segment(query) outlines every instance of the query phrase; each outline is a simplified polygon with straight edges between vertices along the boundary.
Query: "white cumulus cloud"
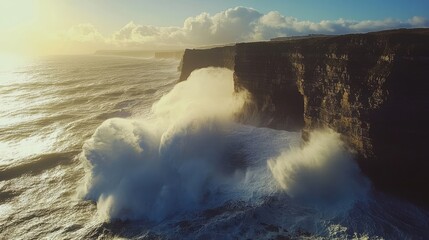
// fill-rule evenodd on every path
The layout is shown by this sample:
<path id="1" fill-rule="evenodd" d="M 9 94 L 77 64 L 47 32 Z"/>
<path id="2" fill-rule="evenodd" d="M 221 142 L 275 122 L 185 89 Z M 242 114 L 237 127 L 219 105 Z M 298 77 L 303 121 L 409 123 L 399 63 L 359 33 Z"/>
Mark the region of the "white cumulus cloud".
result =
<path id="1" fill-rule="evenodd" d="M 72 41 L 81 42 L 91 42 L 91 43 L 95 42 L 104 41 L 104 38 L 98 30 L 92 25 L 88 23 L 84 23 L 86 24 L 81 24 L 71 27 L 68 31 L 60 33 L 60 36 L 64 39 Z"/>
<path id="2" fill-rule="evenodd" d="M 132 21 L 114 33 L 110 36 L 102 36 L 96 28 L 88 23 L 72 27 L 68 32 L 63 33 L 62 37 L 70 41 L 85 42 L 99 42 L 117 48 L 137 48 L 146 49 L 161 48 L 188 47 L 249 41 L 268 40 L 273 37 L 315 34 L 341 34 L 374 31 L 397 28 L 429 27 L 429 21 L 423 17 L 415 16 L 407 20 L 392 19 L 355 21 L 346 19 L 324 20 L 317 22 L 309 21 L 283 15 L 275 10 L 265 14 L 251 8 L 243 7 L 235 7 L 212 15 L 206 12 L 185 19 L 182 26 L 162 27 L 138 24 Z"/>

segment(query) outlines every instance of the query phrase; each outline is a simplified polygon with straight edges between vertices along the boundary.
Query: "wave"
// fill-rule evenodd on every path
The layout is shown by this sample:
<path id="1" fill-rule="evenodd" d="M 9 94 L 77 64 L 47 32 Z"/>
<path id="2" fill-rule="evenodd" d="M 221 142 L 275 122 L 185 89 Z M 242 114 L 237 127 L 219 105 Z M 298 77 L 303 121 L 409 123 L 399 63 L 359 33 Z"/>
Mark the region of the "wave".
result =
<path id="1" fill-rule="evenodd" d="M 368 179 L 362 175 L 358 166 L 342 141 L 339 134 L 330 129 L 313 131 L 310 135 L 309 140 L 303 147 L 288 149 L 275 158 L 268 160 L 268 165 L 270 169 L 281 188 L 285 190 L 287 194 L 304 202 L 333 212 L 329 207 L 334 206 L 337 210 L 340 206 L 345 209 L 350 209 L 357 199 L 364 201 L 370 189 L 370 183 Z"/>
<path id="2" fill-rule="evenodd" d="M 234 169 L 230 169 L 230 174 L 224 174 L 223 149 L 221 129 L 225 129 L 247 100 L 247 92 L 235 93 L 232 78 L 232 71 L 224 69 L 220 70 L 210 68 L 194 72 L 187 81 L 177 84 L 172 90 L 153 105 L 151 115 L 144 120 L 110 119 L 103 123 L 84 147 L 84 157 L 88 165 L 89 172 L 84 191 L 85 197 L 96 201 L 100 214 L 105 218 L 136 219 L 144 217 L 153 220 L 160 220 L 177 211 L 192 209 L 199 205 L 209 205 L 210 195 L 221 189 L 220 185 L 232 180 L 235 176 Z"/>
<path id="3" fill-rule="evenodd" d="M 23 163 L 14 166 L 10 166 L 4 167 L 0 166 L 0 181 L 10 180 L 11 179 L 20 177 L 23 175 L 35 175 L 39 174 L 44 171 L 55 167 L 59 165 L 68 165 L 72 163 L 74 158 L 77 154 L 74 150 L 69 152 L 51 153 L 47 153 L 36 156 L 28 159 Z"/>
<path id="4" fill-rule="evenodd" d="M 324 131 L 313 133 L 307 145 L 302 146 L 300 133 L 288 132 L 237 124 L 234 119 L 251 99 L 247 90 L 234 91 L 233 72 L 227 69 L 207 68 L 194 71 L 186 81 L 177 84 L 172 90 L 153 105 L 151 113 L 143 119 L 109 119 L 102 124 L 85 144 L 83 148 L 82 160 L 85 164 L 86 178 L 80 190 L 81 197 L 97 202 L 98 213 L 103 220 L 107 221 L 113 219 L 130 220 L 143 219 L 159 222 L 177 214 L 219 207 L 230 201 L 244 201 L 250 204 L 262 204 L 269 196 L 286 194 L 305 203 L 326 206 L 335 206 L 339 203 L 349 205 L 364 198 L 369 188 L 369 182 L 363 177 L 336 133 L 329 131 Z"/>

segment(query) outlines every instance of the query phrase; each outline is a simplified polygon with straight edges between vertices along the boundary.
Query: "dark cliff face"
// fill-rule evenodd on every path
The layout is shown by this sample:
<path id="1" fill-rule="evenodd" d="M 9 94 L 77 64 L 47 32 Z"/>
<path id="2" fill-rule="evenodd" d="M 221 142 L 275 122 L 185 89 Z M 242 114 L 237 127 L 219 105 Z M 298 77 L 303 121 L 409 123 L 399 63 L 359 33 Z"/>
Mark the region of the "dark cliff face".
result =
<path id="1" fill-rule="evenodd" d="M 244 87 L 252 93 L 254 102 L 253 108 L 257 111 L 262 125 L 285 130 L 302 130 L 304 139 L 312 129 L 329 127 L 342 134 L 343 138 L 356 153 L 356 157 L 363 171 L 370 177 L 377 188 L 418 201 L 429 206 L 429 152 L 425 148 L 429 133 L 429 29 L 387 31 L 375 33 L 314 38 L 276 42 L 248 43 L 239 44 L 227 50 L 235 53 L 232 64 L 230 55 L 223 59 L 215 59 L 211 65 L 209 57 L 201 60 L 201 56 L 222 56 L 222 50 L 199 50 L 207 52 L 186 52 L 183 61 L 186 71 L 182 76 L 189 75 L 193 67 L 218 66 L 228 67 L 234 69 L 236 87 Z M 198 64 L 187 64 L 190 59 Z"/>
<path id="2" fill-rule="evenodd" d="M 303 66 L 300 61 L 300 55 L 288 49 L 291 45 L 281 43 L 277 44 L 267 42 L 261 43 L 237 44 L 236 49 L 237 55 L 235 65 L 235 85 L 246 89 L 252 94 L 254 106 L 252 110 L 256 109 L 258 116 L 258 125 L 267 126 L 272 128 L 293 131 L 301 130 L 304 126 L 304 97 L 303 93 L 299 91 L 299 81 L 302 77 L 303 70 Z"/>
<path id="3" fill-rule="evenodd" d="M 186 80 L 192 71 L 196 69 L 208 67 L 222 67 L 227 68 L 233 70 L 235 62 L 235 46 L 226 46 L 224 47 L 220 47 L 208 49 L 186 49 L 184 53 L 180 67 L 181 73 L 179 81 Z"/>

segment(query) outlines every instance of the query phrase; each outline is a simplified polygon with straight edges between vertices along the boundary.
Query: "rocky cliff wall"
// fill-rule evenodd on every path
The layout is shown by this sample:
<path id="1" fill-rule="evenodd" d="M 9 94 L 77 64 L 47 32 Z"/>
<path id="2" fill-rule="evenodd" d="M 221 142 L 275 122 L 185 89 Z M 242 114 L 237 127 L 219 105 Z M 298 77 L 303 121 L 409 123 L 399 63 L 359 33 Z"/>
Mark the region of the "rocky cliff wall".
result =
<path id="1" fill-rule="evenodd" d="M 186 49 L 179 67 L 181 73 L 179 81 L 186 80 L 192 71 L 196 69 L 208 67 L 222 67 L 227 68 L 233 70 L 235 63 L 235 46 L 227 46 L 223 47 L 219 47 L 208 49 Z"/>
<path id="2" fill-rule="evenodd" d="M 313 38 L 275 42 L 244 43 L 223 49 L 194 50 L 186 51 L 183 59 L 182 80 L 194 69 L 207 66 L 219 66 L 234 69 L 236 88 L 244 87 L 252 93 L 254 100 L 253 108 L 259 114 L 259 124 L 277 129 L 292 130 L 302 130 L 305 139 L 308 132 L 316 128 L 329 127 L 342 134 L 343 138 L 356 153 L 356 157 L 363 171 L 370 177 L 377 188 L 409 198 L 429 206 L 429 153 L 426 149 L 429 137 L 429 29 L 415 29 L 379 32 L 375 33 Z"/>

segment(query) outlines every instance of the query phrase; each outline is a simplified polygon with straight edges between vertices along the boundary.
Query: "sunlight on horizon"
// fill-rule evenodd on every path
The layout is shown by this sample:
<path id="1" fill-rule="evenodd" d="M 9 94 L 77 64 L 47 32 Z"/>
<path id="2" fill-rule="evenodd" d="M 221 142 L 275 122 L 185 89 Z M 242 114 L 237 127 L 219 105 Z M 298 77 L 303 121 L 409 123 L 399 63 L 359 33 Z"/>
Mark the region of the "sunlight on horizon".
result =
<path id="1" fill-rule="evenodd" d="M 8 57 L 11 58 L 22 58 L 23 56 L 46 55 L 68 53 L 80 53 L 79 48 L 72 48 L 62 41 L 59 36 L 68 28 L 69 20 L 67 14 L 64 13 L 66 9 L 58 7 L 61 2 L 57 2 L 45 0 L 36 0 L 32 1 L 24 0 L 2 0 L 0 3 L 0 37 L 0 55 L 2 55 L 3 60 Z"/>
<path id="2" fill-rule="evenodd" d="M 289 0 L 264 7 L 254 0 L 244 4 L 243 1 L 232 2 L 220 1 L 219 6 L 215 8 L 211 5 L 205 7 L 174 3 L 169 3 L 165 6 L 155 1 L 128 1 L 121 4 L 115 1 L 101 1 L 9 0 L 0 0 L 0 54 L 27 55 L 91 54 L 98 50 L 171 50 L 228 44 L 239 42 L 265 41 L 275 37 L 298 36 L 313 34 L 336 34 L 359 33 L 399 28 L 412 28 L 429 27 L 429 16 L 420 12 L 398 15 L 397 6 L 391 8 L 389 12 L 378 14 L 380 18 L 365 18 L 351 19 L 349 14 L 330 10 L 335 15 L 320 15 L 327 18 L 321 19 L 316 16 L 312 19 L 305 13 L 309 5 L 304 3 L 298 11 L 287 12 L 288 6 L 297 5 Z M 172 14 L 168 7 L 184 8 L 186 15 Z M 275 6 L 284 5 L 280 11 Z M 347 8 L 341 4 L 337 9 Z M 325 9 L 331 4 L 322 4 Z M 353 2 L 356 7 L 363 7 Z"/>
<path id="3" fill-rule="evenodd" d="M 0 53 L 0 72 L 7 71 L 11 71 L 30 63 L 33 57 L 17 54 Z"/>
<path id="4" fill-rule="evenodd" d="M 0 239 L 304 239 L 429 239 L 429 161 L 426 145 L 429 134 L 429 99 L 425 97 L 429 91 L 429 0 L 407 2 L 403 0 L 328 0 L 179 0 L 0 0 Z"/>

